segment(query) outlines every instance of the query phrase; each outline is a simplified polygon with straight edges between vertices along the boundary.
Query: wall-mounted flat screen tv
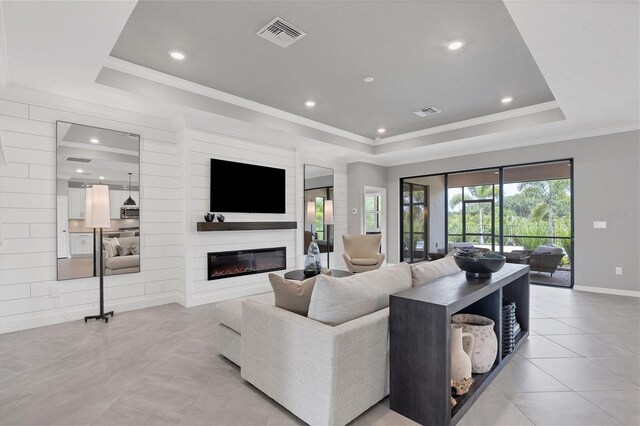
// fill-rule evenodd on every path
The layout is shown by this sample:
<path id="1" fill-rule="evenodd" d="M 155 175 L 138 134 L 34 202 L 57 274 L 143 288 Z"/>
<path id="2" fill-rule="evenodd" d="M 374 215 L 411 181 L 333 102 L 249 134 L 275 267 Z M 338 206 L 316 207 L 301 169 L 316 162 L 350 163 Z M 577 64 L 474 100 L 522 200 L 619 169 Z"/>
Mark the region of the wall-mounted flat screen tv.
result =
<path id="1" fill-rule="evenodd" d="M 284 169 L 234 162 L 216 159 L 211 159 L 210 202 L 210 212 L 258 213 L 269 213 L 282 214 L 286 213 L 286 185 Z"/>

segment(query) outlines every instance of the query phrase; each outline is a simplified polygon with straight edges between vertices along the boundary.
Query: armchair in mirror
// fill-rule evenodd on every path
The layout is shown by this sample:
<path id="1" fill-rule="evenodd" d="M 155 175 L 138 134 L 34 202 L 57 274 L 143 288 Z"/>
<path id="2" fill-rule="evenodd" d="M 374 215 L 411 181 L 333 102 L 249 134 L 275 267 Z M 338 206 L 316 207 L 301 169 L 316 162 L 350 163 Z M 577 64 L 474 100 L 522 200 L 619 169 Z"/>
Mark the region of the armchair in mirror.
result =
<path id="1" fill-rule="evenodd" d="M 333 169 L 306 164 L 304 166 L 304 203 L 305 215 L 304 238 L 304 245 L 303 249 L 305 254 L 312 240 L 316 241 L 320 249 L 321 253 L 333 252 L 333 243 L 334 239 L 333 224 L 333 204 L 334 194 Z"/>
<path id="2" fill-rule="evenodd" d="M 57 140 L 57 279 L 62 280 L 99 276 L 101 267 L 105 275 L 140 272 L 140 238 L 139 227 L 140 199 L 139 195 L 140 135 L 58 121 L 56 130 Z M 88 188 L 96 184 L 109 185 L 110 228 L 102 228 L 104 238 L 100 241 L 99 232 L 85 224 L 86 208 L 85 197 Z M 103 255 L 101 260 L 99 243 L 103 245 Z"/>

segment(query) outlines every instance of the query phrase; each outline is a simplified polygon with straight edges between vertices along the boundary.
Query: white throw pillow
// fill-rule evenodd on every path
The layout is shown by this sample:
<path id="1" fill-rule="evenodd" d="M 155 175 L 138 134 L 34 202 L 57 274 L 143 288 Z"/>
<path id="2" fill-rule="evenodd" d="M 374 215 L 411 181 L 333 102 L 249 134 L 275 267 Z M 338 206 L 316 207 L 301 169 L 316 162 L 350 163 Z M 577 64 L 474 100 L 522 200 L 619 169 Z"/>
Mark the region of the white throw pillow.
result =
<path id="1" fill-rule="evenodd" d="M 401 263 L 391 267 L 356 274 L 350 277 L 338 278 L 322 275 L 317 276 L 316 282 L 311 297 L 311 302 L 309 308 L 308 317 L 332 326 L 338 325 L 372 313 L 387 307 L 389 303 L 389 295 L 411 287 L 411 269 L 407 263 Z"/>
<path id="2" fill-rule="evenodd" d="M 106 254 L 106 259 L 111 258 L 117 256 L 119 256 L 118 249 L 119 243 L 117 239 L 118 238 L 107 239 L 109 238 L 103 238 L 103 247 Z"/>
<path id="3" fill-rule="evenodd" d="M 455 273 L 460 271 L 460 269 L 457 265 L 453 256 L 449 256 L 444 258 L 429 262 L 424 262 L 413 264 L 411 265 L 412 281 L 413 288 L 415 287 L 426 284 L 438 278 Z"/>
<path id="4" fill-rule="evenodd" d="M 116 237 L 115 237 L 110 240 L 110 243 L 112 247 L 113 256 L 119 256 L 119 252 L 118 247 L 120 245 L 119 242 Z"/>

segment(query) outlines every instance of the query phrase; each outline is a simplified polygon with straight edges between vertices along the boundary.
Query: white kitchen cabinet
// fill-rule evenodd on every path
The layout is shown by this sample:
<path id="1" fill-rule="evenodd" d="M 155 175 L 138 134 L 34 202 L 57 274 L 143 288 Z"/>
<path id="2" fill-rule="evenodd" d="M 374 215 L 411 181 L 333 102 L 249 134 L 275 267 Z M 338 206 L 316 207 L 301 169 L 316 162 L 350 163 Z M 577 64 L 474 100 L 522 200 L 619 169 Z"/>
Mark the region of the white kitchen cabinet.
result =
<path id="1" fill-rule="evenodd" d="M 71 255 L 74 256 L 85 255 L 89 255 L 93 254 L 93 233 L 71 233 L 70 237 Z"/>
<path id="2" fill-rule="evenodd" d="M 69 219 L 84 219 L 85 201 L 85 195 L 86 191 L 85 188 L 69 188 L 69 204 L 68 215 Z"/>

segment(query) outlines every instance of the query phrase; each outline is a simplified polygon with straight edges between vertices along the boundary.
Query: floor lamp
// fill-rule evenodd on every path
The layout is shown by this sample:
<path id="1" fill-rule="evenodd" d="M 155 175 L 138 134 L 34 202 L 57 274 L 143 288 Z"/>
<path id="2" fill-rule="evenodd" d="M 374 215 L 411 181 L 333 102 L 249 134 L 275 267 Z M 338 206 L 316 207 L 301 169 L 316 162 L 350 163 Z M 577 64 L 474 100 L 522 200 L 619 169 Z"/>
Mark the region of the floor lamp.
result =
<path id="1" fill-rule="evenodd" d="M 99 238 L 100 280 L 100 315 L 84 316 L 85 323 L 89 319 L 105 320 L 107 323 L 109 316 L 113 317 L 113 311 L 104 313 L 104 276 L 103 253 L 103 228 L 111 226 L 109 199 L 109 189 L 108 185 L 93 185 L 93 188 L 86 188 L 85 201 L 85 226 L 94 228 L 94 232 L 99 227 Z"/>
<path id="2" fill-rule="evenodd" d="M 329 225 L 334 225 L 334 217 L 333 200 L 326 200 L 325 203 L 324 221 L 327 226 L 326 236 L 327 248 L 327 269 L 330 269 L 330 265 L 329 261 L 331 248 L 331 242 L 329 234 Z"/>
<path id="3" fill-rule="evenodd" d="M 315 223 L 316 218 L 315 215 L 315 202 L 313 201 L 309 201 L 308 203 L 307 201 L 306 216 L 306 221 L 310 226 L 310 231 L 312 235 L 312 241 L 315 240 L 313 233 L 313 226 Z"/>

